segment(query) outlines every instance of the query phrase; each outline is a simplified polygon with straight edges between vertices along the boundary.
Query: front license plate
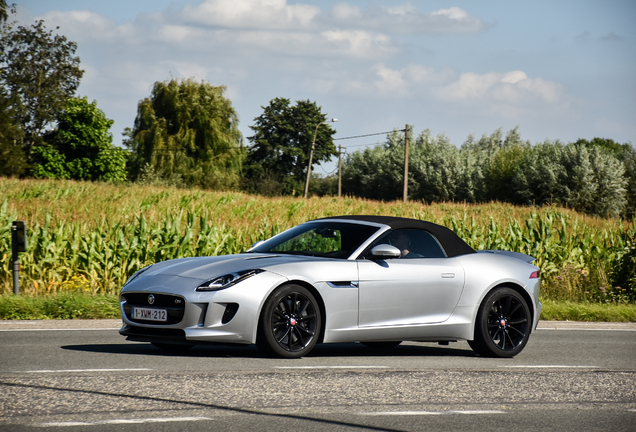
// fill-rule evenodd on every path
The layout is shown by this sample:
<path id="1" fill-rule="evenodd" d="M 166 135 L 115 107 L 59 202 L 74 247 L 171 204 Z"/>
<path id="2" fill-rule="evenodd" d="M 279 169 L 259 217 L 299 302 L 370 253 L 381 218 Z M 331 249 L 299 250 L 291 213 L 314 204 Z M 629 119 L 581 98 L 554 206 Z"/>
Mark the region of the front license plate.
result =
<path id="1" fill-rule="evenodd" d="M 133 310 L 133 319 L 137 319 L 155 321 L 167 321 L 167 310 L 163 309 L 140 308 L 136 307 Z"/>

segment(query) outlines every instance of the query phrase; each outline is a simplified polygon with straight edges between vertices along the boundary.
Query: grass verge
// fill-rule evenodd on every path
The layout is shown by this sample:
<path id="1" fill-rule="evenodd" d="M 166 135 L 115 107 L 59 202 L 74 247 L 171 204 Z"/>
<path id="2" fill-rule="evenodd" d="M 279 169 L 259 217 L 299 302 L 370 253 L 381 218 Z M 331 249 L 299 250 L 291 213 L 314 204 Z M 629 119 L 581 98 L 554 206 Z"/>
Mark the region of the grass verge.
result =
<path id="1" fill-rule="evenodd" d="M 543 307 L 541 317 L 542 320 L 598 322 L 636 322 L 636 304 L 588 303 L 564 301 L 560 302 L 548 300 L 543 302 Z"/>
<path id="2" fill-rule="evenodd" d="M 61 293 L 56 295 L 46 296 L 16 296 L 9 294 L 0 296 L 0 319 L 5 320 L 62 319 L 92 319 L 119 318 L 120 314 L 117 296 L 110 296 L 70 293 Z M 570 302 L 560 302 L 548 300 L 543 302 L 541 320 L 601 322 L 636 322 L 636 304 L 609 304 Z"/>
<path id="3" fill-rule="evenodd" d="M 91 319 L 120 318 L 118 296 L 110 296 L 72 293 L 60 293 L 52 296 L 16 296 L 11 294 L 0 296 L 0 319 L 7 320 L 61 319 Z"/>

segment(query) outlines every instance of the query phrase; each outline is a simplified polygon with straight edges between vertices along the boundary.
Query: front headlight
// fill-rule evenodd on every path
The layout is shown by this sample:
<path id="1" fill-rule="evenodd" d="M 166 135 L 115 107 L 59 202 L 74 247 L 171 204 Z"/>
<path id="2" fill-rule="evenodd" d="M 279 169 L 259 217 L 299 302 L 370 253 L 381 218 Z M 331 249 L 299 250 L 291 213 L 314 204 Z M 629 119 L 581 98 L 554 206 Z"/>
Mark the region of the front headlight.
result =
<path id="1" fill-rule="evenodd" d="M 255 269 L 253 270 L 249 270 L 230 273 L 207 281 L 197 287 L 195 291 L 215 291 L 225 289 L 237 284 L 242 281 L 248 278 L 264 271 L 261 269 Z"/>

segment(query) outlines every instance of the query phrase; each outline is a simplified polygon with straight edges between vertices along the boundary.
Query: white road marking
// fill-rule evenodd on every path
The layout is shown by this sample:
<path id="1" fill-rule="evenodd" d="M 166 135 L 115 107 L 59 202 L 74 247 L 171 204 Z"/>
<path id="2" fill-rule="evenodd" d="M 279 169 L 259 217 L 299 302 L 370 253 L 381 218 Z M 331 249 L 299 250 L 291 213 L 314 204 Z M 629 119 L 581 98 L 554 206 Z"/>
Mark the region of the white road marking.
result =
<path id="1" fill-rule="evenodd" d="M 569 331 L 605 331 L 620 332 L 624 331 L 629 332 L 635 332 L 636 329 L 624 328 L 619 329 L 617 328 L 564 328 L 544 327 L 539 327 L 535 330 L 546 330 Z"/>
<path id="2" fill-rule="evenodd" d="M 38 328 L 13 329 L 0 329 L 0 332 L 15 332 L 26 331 L 30 332 L 37 331 L 105 331 L 120 330 L 120 326 L 116 328 L 70 328 L 66 329 L 60 328 L 52 328 L 48 329 Z"/>
<path id="3" fill-rule="evenodd" d="M 207 417 L 179 417 L 177 418 L 156 418 L 134 419 L 118 419 L 94 421 L 76 421 L 62 422 L 42 423 L 37 426 L 44 427 L 61 427 L 86 426 L 120 424 L 133 424 L 152 423 L 175 422 L 196 421 L 209 420 L 213 420 L 213 418 Z"/>
<path id="4" fill-rule="evenodd" d="M 456 414 L 471 415 L 494 414 L 501 414 L 505 413 L 504 411 L 488 410 L 468 410 L 464 411 L 460 410 L 456 410 L 452 411 L 402 411 L 380 412 L 363 412 L 359 414 L 370 416 L 403 416 L 426 415 L 449 415 Z"/>
<path id="5" fill-rule="evenodd" d="M 118 368 L 114 369 L 80 369 L 58 370 L 28 370 L 23 372 L 28 373 L 54 373 L 75 372 L 108 372 L 131 371 L 148 371 L 153 370 L 148 368 Z"/>
<path id="6" fill-rule="evenodd" d="M 598 368 L 598 366 L 573 365 L 501 365 L 498 367 L 509 368 L 564 368 L 580 368 L 589 369 Z"/>
<path id="7" fill-rule="evenodd" d="M 388 368 L 388 366 L 279 366 L 274 369 L 375 369 Z"/>

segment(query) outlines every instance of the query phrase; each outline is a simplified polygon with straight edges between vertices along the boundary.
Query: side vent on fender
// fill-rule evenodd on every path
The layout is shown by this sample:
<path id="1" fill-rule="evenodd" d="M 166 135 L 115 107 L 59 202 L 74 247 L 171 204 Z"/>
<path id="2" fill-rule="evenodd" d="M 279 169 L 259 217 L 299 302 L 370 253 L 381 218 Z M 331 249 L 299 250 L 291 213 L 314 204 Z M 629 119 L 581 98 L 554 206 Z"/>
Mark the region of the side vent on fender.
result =
<path id="1" fill-rule="evenodd" d="M 236 314 L 239 308 L 239 304 L 235 303 L 228 303 L 226 306 L 222 319 L 222 324 L 226 324 L 232 320 Z"/>
<path id="2" fill-rule="evenodd" d="M 333 288 L 358 288 L 359 286 L 359 282 L 357 281 L 331 281 L 326 283 Z"/>

